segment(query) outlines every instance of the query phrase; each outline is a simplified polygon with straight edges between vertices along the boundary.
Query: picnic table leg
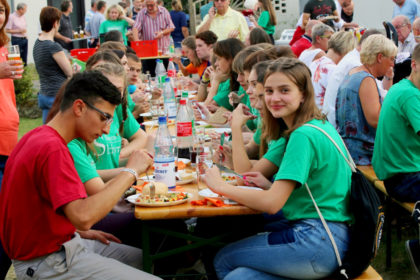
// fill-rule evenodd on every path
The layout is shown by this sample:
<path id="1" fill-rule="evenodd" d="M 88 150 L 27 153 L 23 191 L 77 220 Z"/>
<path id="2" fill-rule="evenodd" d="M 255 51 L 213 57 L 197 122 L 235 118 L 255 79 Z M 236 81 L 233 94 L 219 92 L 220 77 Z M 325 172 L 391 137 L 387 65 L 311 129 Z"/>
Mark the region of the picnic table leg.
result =
<path id="1" fill-rule="evenodd" d="M 143 271 L 150 273 L 152 273 L 152 261 L 150 253 L 150 232 L 148 227 L 147 222 L 143 221 L 141 229 L 142 237 L 141 235 L 142 241 L 143 261 Z"/>

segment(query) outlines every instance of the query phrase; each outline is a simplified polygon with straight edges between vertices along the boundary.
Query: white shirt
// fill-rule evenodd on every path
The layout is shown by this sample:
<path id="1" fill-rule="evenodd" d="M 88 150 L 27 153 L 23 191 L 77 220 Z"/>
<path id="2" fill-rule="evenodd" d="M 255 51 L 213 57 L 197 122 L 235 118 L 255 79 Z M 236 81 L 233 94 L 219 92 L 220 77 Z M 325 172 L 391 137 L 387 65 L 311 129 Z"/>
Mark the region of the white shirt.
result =
<path id="1" fill-rule="evenodd" d="M 336 104 L 337 92 L 342 82 L 351 69 L 363 65 L 360 61 L 360 53 L 355 48 L 354 50 L 346 54 L 343 58 L 337 65 L 333 72 L 329 75 L 328 82 L 325 94 L 324 99 L 322 110 L 327 116 L 329 122 L 335 127 L 337 127 L 336 122 L 336 112 L 335 108 Z"/>
<path id="2" fill-rule="evenodd" d="M 402 42 L 398 41 L 398 53 L 409 52 L 411 55 L 417 43 L 412 32 L 410 32 L 410 33 L 404 42 L 405 43 L 400 43 Z"/>
<path id="3" fill-rule="evenodd" d="M 328 82 L 329 75 L 334 72 L 334 69 L 338 66 L 331 59 L 326 56 L 324 56 L 316 60 L 311 63 L 310 68 L 313 77 L 311 77 L 314 89 L 315 101 L 318 108 L 322 109 L 324 101 L 325 93 Z"/>
<path id="4" fill-rule="evenodd" d="M 354 68 L 362 65 L 360 58 L 360 54 L 357 49 L 353 49 L 353 50 L 345 55 L 332 72 L 329 76 L 325 94 L 324 98 L 324 102 L 322 108 L 322 112 L 326 115 L 329 122 L 337 129 L 336 120 L 336 102 L 337 94 L 338 90 L 346 75 Z M 387 93 L 387 90 L 383 89 L 382 82 L 377 79 L 375 79 L 380 94 L 383 101 Z"/>
<path id="5" fill-rule="evenodd" d="M 314 59 L 318 53 L 322 51 L 322 50 L 318 48 L 313 50 L 307 49 L 305 50 L 300 54 L 299 59 L 300 60 L 305 63 L 308 67 L 309 68 Z"/>

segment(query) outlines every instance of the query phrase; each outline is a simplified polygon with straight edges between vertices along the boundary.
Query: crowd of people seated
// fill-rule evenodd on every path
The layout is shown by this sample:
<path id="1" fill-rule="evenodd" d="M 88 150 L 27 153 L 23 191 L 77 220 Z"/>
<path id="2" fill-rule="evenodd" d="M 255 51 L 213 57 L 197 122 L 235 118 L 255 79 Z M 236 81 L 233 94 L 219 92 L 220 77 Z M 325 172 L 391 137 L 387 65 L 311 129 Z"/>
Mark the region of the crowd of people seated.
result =
<path id="1" fill-rule="evenodd" d="M 194 113 L 196 120 L 209 120 L 222 109 L 227 126 L 231 128 L 231 143 L 213 145 L 213 159 L 243 176 L 244 184 L 262 189 L 238 189 L 224 182 L 217 166 L 207 169 L 204 181 L 212 191 L 263 213 L 254 217 L 253 223 L 232 242 L 217 252 L 201 251 L 210 279 L 323 279 L 338 269 L 336 254 L 307 190 L 310 189 L 336 241 L 338 253 L 344 257 L 351 243 L 349 225 L 354 222 L 349 203 L 352 171 L 326 134 L 351 156 L 357 165 L 372 165 L 379 179 L 383 180 L 389 195 L 401 201 L 420 202 L 420 47 L 417 43 L 418 12 L 412 17 L 404 12 L 413 10 L 411 0 L 394 1 L 396 8 L 392 22 L 398 34 L 398 46 L 378 30 L 368 28 L 359 39 L 353 16 L 354 4 L 352 0 L 308 0 L 290 46 L 274 46 L 274 37 L 277 20 L 270 0 L 257 0 L 252 4 L 254 15 L 246 16 L 230 7 L 230 0 L 212 0 L 195 35 L 189 35 L 180 3 L 173 0 L 171 14 L 155 0 L 133 0 L 133 10 L 116 5 L 107 6 L 106 1 L 92 1 L 92 11 L 86 22 L 91 45 L 99 49 L 86 61 L 86 70 L 80 73 L 72 68 L 65 47 L 70 48 L 68 38 L 60 33 L 68 22 L 72 7 L 71 1 L 64 0 L 60 10 L 46 5 L 39 14 L 41 32 L 33 47 L 33 57 L 40 80 L 38 99 L 44 125 L 29 132 L 17 142 L 18 119 L 12 80 L 20 78 L 23 69 L 6 61 L 8 40 L 5 32 L 10 9 L 8 1 L 0 0 L 0 112 L 6 107 L 8 122 L 0 125 L 0 238 L 1 280 L 12 262 L 18 279 L 55 279 L 90 278 L 113 279 L 161 279 L 142 270 L 142 252 L 140 246 L 141 221 L 134 217 L 133 206 L 121 199 L 122 195 L 153 162 L 154 137 L 141 128 L 139 114 L 150 111 L 149 92 L 152 100 L 161 98 L 162 88 L 148 88 L 140 59 L 130 47 L 130 40 L 157 40 L 159 49 L 169 49 L 172 33 L 176 47 L 181 47 L 184 57 L 175 57 L 174 61 L 179 70 L 175 78 L 181 86 L 197 91 Z M 197 220 L 196 234 L 209 235 L 234 227 L 236 216 L 222 220 Z M 418 240 L 409 240 L 406 247 L 417 272 L 420 268 L 420 245 Z M 393 85 L 395 64 L 408 61 L 411 74 Z M 187 233 L 184 221 L 174 220 L 165 224 Z M 220 135 L 211 135 L 213 144 L 219 141 Z M 172 262 L 173 266 L 184 265 L 179 259 Z M 101 42 L 100 35 L 106 33 L 105 42 Z"/>

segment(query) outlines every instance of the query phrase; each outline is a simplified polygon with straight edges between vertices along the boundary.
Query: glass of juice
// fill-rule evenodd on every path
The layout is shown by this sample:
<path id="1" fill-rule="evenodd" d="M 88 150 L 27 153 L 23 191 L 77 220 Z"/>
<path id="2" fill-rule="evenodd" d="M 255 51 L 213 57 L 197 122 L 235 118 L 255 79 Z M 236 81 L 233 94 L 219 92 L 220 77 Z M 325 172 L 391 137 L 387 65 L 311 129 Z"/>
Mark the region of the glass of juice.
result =
<path id="1" fill-rule="evenodd" d="M 8 47 L 8 60 L 15 61 L 16 61 L 16 64 L 12 64 L 15 66 L 23 66 L 22 63 L 22 61 L 20 55 L 20 50 L 18 45 L 12 45 Z M 20 73 L 15 76 L 21 77 Z"/>

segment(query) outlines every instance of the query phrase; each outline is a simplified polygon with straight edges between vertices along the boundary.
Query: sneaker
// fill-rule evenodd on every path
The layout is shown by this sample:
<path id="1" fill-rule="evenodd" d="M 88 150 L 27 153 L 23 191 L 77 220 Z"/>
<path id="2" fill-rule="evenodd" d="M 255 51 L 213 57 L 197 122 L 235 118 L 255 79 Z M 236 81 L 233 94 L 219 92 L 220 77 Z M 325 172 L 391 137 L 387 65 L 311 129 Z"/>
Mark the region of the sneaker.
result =
<path id="1" fill-rule="evenodd" d="M 406 249 L 408 253 L 410 260 L 414 269 L 417 274 L 420 274 L 420 245 L 419 240 L 415 239 L 417 240 L 407 240 L 406 243 Z"/>

